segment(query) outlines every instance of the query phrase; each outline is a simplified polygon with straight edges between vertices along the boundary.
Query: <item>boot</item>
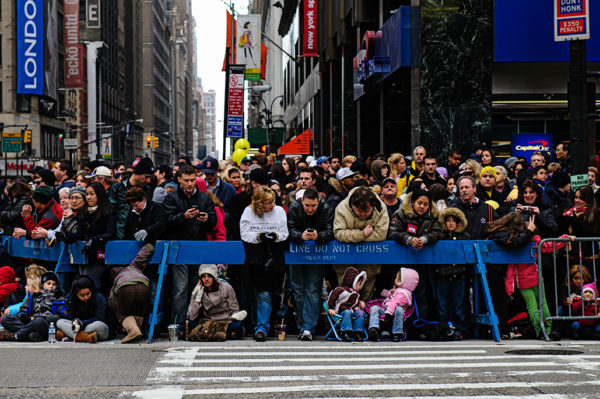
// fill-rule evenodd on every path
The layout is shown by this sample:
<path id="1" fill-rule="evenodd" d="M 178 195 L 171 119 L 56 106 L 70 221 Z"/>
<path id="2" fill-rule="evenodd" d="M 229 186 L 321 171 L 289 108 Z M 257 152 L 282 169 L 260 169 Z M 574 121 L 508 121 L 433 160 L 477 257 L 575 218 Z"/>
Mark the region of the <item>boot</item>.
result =
<path id="1" fill-rule="evenodd" d="M 0 331 L 0 341 L 16 341 L 15 335 L 17 334 L 9 332 L 2 330 L 4 331 Z"/>
<path id="2" fill-rule="evenodd" d="M 141 330 L 143 322 L 143 320 L 144 320 L 142 316 L 134 316 L 136 323 L 139 329 Z"/>
<path id="3" fill-rule="evenodd" d="M 122 321 L 122 325 L 128 334 L 122 339 L 121 343 L 127 343 L 141 337 L 142 334 L 138 327 L 134 316 L 128 316 Z"/>
<path id="4" fill-rule="evenodd" d="M 86 333 L 81 331 L 76 334 L 74 342 L 78 342 L 97 343 L 97 335 L 95 331 L 91 333 Z"/>
<path id="5" fill-rule="evenodd" d="M 189 332 L 188 337 L 188 341 L 198 341 L 200 340 L 199 335 L 202 330 L 203 324 L 200 324 L 197 326 Z"/>
<path id="6" fill-rule="evenodd" d="M 58 342 L 62 342 L 66 337 L 66 336 L 62 330 L 58 329 L 56 331 L 56 339 Z"/>

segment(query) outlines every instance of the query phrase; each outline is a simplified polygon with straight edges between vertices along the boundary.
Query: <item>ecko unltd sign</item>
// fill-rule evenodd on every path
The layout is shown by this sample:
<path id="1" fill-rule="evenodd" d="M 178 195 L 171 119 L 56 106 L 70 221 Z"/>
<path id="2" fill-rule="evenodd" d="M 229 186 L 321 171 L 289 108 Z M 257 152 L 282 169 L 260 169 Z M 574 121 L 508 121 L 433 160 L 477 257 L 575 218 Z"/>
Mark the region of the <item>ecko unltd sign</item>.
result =
<path id="1" fill-rule="evenodd" d="M 17 19 L 16 23 L 17 71 L 17 93 L 24 94 L 37 94 L 42 95 L 44 88 L 44 48 L 43 41 L 44 19 L 44 7 L 43 0 L 16 0 L 16 15 Z"/>

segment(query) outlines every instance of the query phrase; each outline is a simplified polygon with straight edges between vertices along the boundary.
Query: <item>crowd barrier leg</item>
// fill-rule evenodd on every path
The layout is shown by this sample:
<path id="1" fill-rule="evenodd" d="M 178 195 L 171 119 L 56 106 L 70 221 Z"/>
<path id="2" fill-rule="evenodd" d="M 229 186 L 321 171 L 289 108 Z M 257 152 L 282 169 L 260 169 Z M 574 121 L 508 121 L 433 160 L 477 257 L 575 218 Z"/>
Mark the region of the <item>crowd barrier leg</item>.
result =
<path id="1" fill-rule="evenodd" d="M 169 251 L 170 246 L 171 242 L 165 240 L 164 244 L 162 256 L 161 261 L 158 268 L 158 281 L 152 312 L 150 316 L 149 322 L 149 326 L 148 343 L 151 343 L 153 338 L 155 326 L 158 324 L 158 311 L 162 288 L 163 282 L 167 272 L 167 262 Z"/>
<path id="2" fill-rule="evenodd" d="M 478 329 L 480 325 L 491 325 L 493 337 L 496 342 L 500 342 L 501 339 L 498 324 L 499 324 L 497 315 L 495 313 L 491 298 L 488 282 L 486 276 L 486 267 L 481 254 L 479 243 L 475 243 L 474 247 L 477 259 L 474 272 L 474 311 L 473 318 L 476 325 L 475 331 L 475 335 L 478 339 Z M 487 311 L 487 314 L 479 314 L 479 301 L 478 294 L 480 285 L 481 287 L 485 302 Z"/>

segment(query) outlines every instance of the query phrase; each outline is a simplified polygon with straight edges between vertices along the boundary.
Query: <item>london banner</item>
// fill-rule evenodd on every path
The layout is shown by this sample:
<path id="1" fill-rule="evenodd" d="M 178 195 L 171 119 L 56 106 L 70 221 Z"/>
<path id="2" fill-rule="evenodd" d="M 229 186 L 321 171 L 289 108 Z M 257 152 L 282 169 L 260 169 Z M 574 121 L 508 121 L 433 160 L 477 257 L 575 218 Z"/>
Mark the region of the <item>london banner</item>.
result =
<path id="1" fill-rule="evenodd" d="M 16 0 L 16 21 L 17 75 L 17 93 L 22 94 L 33 94 L 44 95 L 44 41 L 43 37 L 44 29 L 44 4 L 43 0 Z"/>

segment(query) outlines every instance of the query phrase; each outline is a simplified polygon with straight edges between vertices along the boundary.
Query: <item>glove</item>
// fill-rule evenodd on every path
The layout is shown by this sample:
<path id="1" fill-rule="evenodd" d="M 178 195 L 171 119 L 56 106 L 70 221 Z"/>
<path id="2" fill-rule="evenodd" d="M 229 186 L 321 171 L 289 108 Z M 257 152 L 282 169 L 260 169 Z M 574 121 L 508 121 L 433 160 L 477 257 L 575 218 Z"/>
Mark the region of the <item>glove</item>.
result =
<path id="1" fill-rule="evenodd" d="M 93 245 L 93 240 L 91 239 L 85 242 L 82 249 L 82 253 L 84 253 L 91 249 L 92 243 Z"/>
<path id="2" fill-rule="evenodd" d="M 77 332 L 81 331 L 81 330 L 83 326 L 82 321 L 78 319 L 77 318 L 72 321 L 72 328 L 73 332 L 77 333 Z"/>
<path id="3" fill-rule="evenodd" d="M 134 234 L 134 238 L 138 241 L 143 241 L 147 238 L 148 234 L 149 233 L 145 230 L 143 229 L 138 231 Z"/>
<path id="4" fill-rule="evenodd" d="M 265 233 L 264 235 L 267 241 L 269 241 L 274 242 L 277 238 L 277 234 L 273 232 L 268 232 L 270 233 Z"/>

